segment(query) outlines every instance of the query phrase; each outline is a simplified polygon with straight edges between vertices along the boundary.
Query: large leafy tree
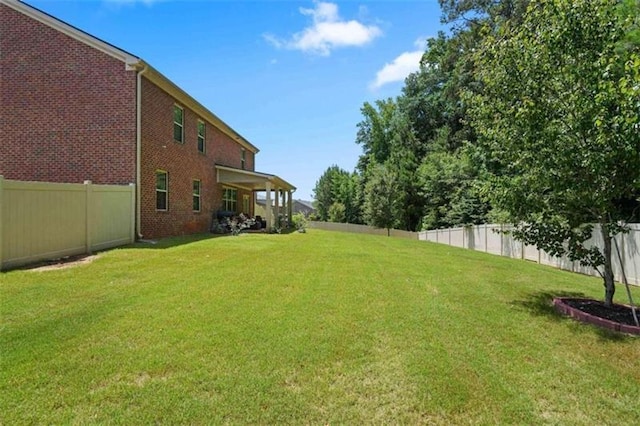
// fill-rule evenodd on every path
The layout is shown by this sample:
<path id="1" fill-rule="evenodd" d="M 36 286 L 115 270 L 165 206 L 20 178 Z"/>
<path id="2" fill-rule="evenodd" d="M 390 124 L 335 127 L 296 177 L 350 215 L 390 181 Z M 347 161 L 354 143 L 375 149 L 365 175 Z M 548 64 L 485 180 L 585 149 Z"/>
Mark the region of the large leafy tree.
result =
<path id="1" fill-rule="evenodd" d="M 439 0 L 440 5 L 443 13 L 442 22 L 454 22 L 459 24 L 458 28 L 462 29 L 471 27 L 475 25 L 484 24 L 496 25 L 508 20 L 514 22 L 519 21 L 525 11 L 530 0 Z"/>
<path id="2" fill-rule="evenodd" d="M 392 170 L 384 165 L 375 164 L 371 165 L 370 176 L 365 188 L 364 216 L 367 223 L 378 228 L 386 228 L 389 235 L 389 230 L 397 225 L 400 192 L 399 189 L 397 174 Z"/>
<path id="3" fill-rule="evenodd" d="M 414 230 L 418 227 L 422 214 L 421 207 L 422 201 L 419 195 L 416 174 L 419 162 L 420 149 L 411 120 L 398 106 L 397 101 L 390 99 L 377 102 L 373 105 L 366 102 L 361 110 L 364 118 L 358 125 L 358 132 L 356 142 L 362 145 L 363 151 L 357 167 L 360 173 L 359 186 L 359 192 L 365 195 L 365 189 L 371 176 L 375 174 L 379 165 L 383 165 L 395 171 L 397 189 L 396 200 L 397 206 L 394 210 L 396 216 L 392 218 L 396 226 L 409 230 Z M 366 196 L 360 200 L 366 203 Z"/>
<path id="4" fill-rule="evenodd" d="M 480 181 L 477 168 L 465 152 L 453 154 L 445 152 L 438 152 L 427 156 L 419 169 L 420 181 L 425 204 L 422 225 L 422 229 L 432 229 L 452 227 L 458 225 L 468 225 L 484 223 L 488 210 L 488 205 L 483 200 L 480 194 Z"/>
<path id="5" fill-rule="evenodd" d="M 357 124 L 358 132 L 357 130 L 356 142 L 362 146 L 363 152 L 359 160 L 357 169 L 363 174 L 370 163 L 382 164 L 388 159 L 391 153 L 391 148 L 393 135 L 392 128 L 392 120 L 397 109 L 396 102 L 390 98 L 385 100 L 378 100 L 372 105 L 366 101 L 361 109 L 363 120 Z"/>
<path id="6" fill-rule="evenodd" d="M 350 173 L 342 169 L 335 164 L 326 170 L 316 183 L 314 190 L 315 206 L 317 210 L 320 220 L 326 221 L 328 220 L 342 222 L 359 223 L 361 214 L 360 212 L 361 198 L 359 186 L 359 176 L 354 173 Z M 341 213 L 337 214 L 336 208 L 340 209 Z M 339 205 L 339 208 L 333 205 Z"/>
<path id="7" fill-rule="evenodd" d="M 328 168 L 320 177 L 316 183 L 314 190 L 315 205 L 319 218 L 324 221 L 328 220 L 330 206 L 336 201 L 337 183 L 339 180 L 341 175 L 349 173 L 334 165 Z"/>
<path id="8" fill-rule="evenodd" d="M 637 33 L 639 14 L 638 4 L 635 0 L 625 4 L 612 0 L 538 0 L 531 3 L 520 25 L 505 24 L 487 36 L 476 56 L 476 65 L 482 89 L 471 98 L 473 124 L 480 137 L 492 174 L 488 196 L 493 206 L 501 209 L 516 226 L 515 236 L 556 256 L 566 255 L 582 264 L 597 268 L 603 278 L 606 304 L 612 304 L 615 290 L 612 268 L 612 237 L 621 230 L 620 221 L 629 220 L 640 193 L 640 53 L 637 44 L 626 35 Z M 605 249 L 600 250 L 586 243 L 592 232 L 591 223 L 598 223 Z"/>

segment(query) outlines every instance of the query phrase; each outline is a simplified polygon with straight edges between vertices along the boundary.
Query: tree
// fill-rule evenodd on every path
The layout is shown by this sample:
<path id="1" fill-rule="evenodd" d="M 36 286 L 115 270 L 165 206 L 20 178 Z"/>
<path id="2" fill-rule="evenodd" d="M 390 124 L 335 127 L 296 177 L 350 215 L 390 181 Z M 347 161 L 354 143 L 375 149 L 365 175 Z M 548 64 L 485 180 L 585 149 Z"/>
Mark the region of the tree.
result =
<path id="1" fill-rule="evenodd" d="M 640 53 L 637 44 L 630 46 L 627 34 L 637 31 L 639 18 L 638 2 L 630 3 L 623 8 L 614 0 L 533 0 L 520 25 L 503 25 L 498 32 L 489 34 L 476 54 L 476 65 L 482 86 L 479 92 L 470 96 L 472 123 L 480 138 L 481 147 L 492 164 L 487 168 L 492 172 L 487 192 L 492 205 L 504 211 L 514 224 L 516 237 L 556 256 L 566 255 L 582 264 L 596 268 L 604 280 L 605 304 L 612 305 L 615 291 L 612 268 L 612 237 L 623 229 L 618 221 L 629 220 L 640 193 Z M 592 223 L 597 223 L 604 243 L 603 251 L 585 244 L 592 234 Z"/>
<path id="2" fill-rule="evenodd" d="M 363 174 L 370 163 L 373 162 L 380 164 L 384 163 L 388 158 L 391 152 L 392 134 L 391 125 L 391 121 L 397 108 L 395 101 L 389 98 L 385 100 L 377 100 L 374 106 L 366 101 L 361 109 L 363 120 L 357 124 L 358 129 L 356 138 L 356 142 L 362 146 L 363 152 L 359 160 L 358 169 Z"/>
<path id="3" fill-rule="evenodd" d="M 452 154 L 444 152 L 430 154 L 426 157 L 419 170 L 420 180 L 422 190 L 421 193 L 425 200 L 424 216 L 422 222 L 422 230 L 444 228 L 460 225 L 467 225 L 485 223 L 488 210 L 488 205 L 483 201 L 479 191 L 481 182 L 478 176 L 478 170 L 473 164 L 466 153 L 460 153 Z"/>
<path id="4" fill-rule="evenodd" d="M 389 230 L 395 226 L 397 222 L 399 189 L 397 177 L 389 168 L 382 165 L 374 165 L 365 189 L 365 196 L 364 213 L 367 223 L 378 228 L 386 228 L 389 236 Z"/>
<path id="5" fill-rule="evenodd" d="M 334 202 L 330 207 L 328 213 L 328 218 L 329 222 L 342 223 L 346 222 L 346 216 L 345 211 L 346 209 L 344 204 L 340 202 Z"/>
<path id="6" fill-rule="evenodd" d="M 356 173 L 350 173 L 342 169 L 335 164 L 326 170 L 316 183 L 314 190 L 315 204 L 318 214 L 320 220 L 325 221 L 329 220 L 341 222 L 360 223 L 360 211 L 359 178 Z M 330 209 L 336 203 L 342 204 L 343 214 L 339 216 L 341 219 L 337 221 L 335 215 L 330 220 Z"/>
<path id="7" fill-rule="evenodd" d="M 481 23 L 494 25 L 507 20 L 518 21 L 526 10 L 529 0 L 439 0 L 440 5 L 443 12 L 442 21 L 446 23 L 456 22 L 461 20 L 465 23 L 461 26 L 467 26 L 477 25 Z"/>
<path id="8" fill-rule="evenodd" d="M 320 220 L 327 221 L 329 217 L 329 210 L 332 204 L 336 201 L 336 197 L 340 180 L 342 175 L 348 175 L 348 173 L 336 165 L 332 165 L 326 170 L 316 183 L 314 191 L 315 206 Z"/>
<path id="9" fill-rule="evenodd" d="M 355 173 L 349 173 L 345 172 L 334 176 L 334 204 L 339 203 L 342 207 L 343 212 L 340 220 L 329 220 L 336 222 L 361 223 L 361 210 L 359 192 L 359 176 Z"/>

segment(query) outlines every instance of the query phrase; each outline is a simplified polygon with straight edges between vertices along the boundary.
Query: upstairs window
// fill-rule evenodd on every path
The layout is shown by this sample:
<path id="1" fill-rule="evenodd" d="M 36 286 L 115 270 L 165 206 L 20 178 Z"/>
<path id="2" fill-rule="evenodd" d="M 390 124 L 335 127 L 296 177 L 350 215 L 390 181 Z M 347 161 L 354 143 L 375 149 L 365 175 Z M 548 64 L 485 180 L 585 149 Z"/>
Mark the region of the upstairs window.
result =
<path id="1" fill-rule="evenodd" d="M 202 121 L 198 121 L 198 137 L 197 146 L 198 152 L 203 153 L 205 153 L 205 139 L 206 127 L 204 122 Z"/>
<path id="2" fill-rule="evenodd" d="M 237 204 L 237 190 L 230 188 L 224 188 L 223 197 L 223 209 L 227 211 L 236 212 Z"/>
<path id="3" fill-rule="evenodd" d="M 174 135 L 174 140 L 180 143 L 184 143 L 184 109 L 177 105 L 174 105 L 174 111 L 173 115 L 174 119 L 173 131 Z"/>
<path id="4" fill-rule="evenodd" d="M 159 170 L 160 171 L 156 171 L 156 209 L 160 211 L 164 211 L 168 210 L 168 176 L 167 172 Z"/>
<path id="5" fill-rule="evenodd" d="M 246 151 L 243 147 L 241 150 L 241 169 L 244 170 L 245 170 L 246 162 Z"/>
<path id="6" fill-rule="evenodd" d="M 193 180 L 193 192 L 192 196 L 193 200 L 193 211 L 198 213 L 201 209 L 201 181 L 197 180 Z"/>

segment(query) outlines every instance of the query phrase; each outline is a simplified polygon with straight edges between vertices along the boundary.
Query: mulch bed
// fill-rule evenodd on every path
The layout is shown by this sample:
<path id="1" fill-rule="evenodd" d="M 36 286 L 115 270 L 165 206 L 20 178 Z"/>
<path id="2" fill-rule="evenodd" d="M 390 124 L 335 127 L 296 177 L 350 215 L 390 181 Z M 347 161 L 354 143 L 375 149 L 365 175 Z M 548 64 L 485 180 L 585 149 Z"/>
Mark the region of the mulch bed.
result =
<path id="1" fill-rule="evenodd" d="M 591 299 L 573 298 L 557 298 L 553 300 L 555 308 L 561 313 L 572 317 L 581 321 L 597 325 L 608 329 L 625 333 L 640 335 L 640 327 L 636 326 L 631 307 L 626 305 L 615 304 L 610 307 L 605 306 L 603 302 Z M 640 308 L 636 307 L 636 314 L 640 319 Z"/>

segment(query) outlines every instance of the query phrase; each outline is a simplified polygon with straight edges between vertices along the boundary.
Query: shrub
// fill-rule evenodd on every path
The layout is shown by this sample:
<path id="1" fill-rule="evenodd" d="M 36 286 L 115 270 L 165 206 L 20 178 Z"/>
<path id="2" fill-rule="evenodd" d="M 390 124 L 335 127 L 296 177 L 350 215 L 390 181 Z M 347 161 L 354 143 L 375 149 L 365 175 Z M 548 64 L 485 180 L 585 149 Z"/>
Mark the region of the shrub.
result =
<path id="1" fill-rule="evenodd" d="M 307 219 L 304 213 L 299 212 L 299 213 L 294 214 L 292 217 L 292 222 L 295 227 L 298 231 L 303 233 L 306 232 L 307 223 Z"/>

